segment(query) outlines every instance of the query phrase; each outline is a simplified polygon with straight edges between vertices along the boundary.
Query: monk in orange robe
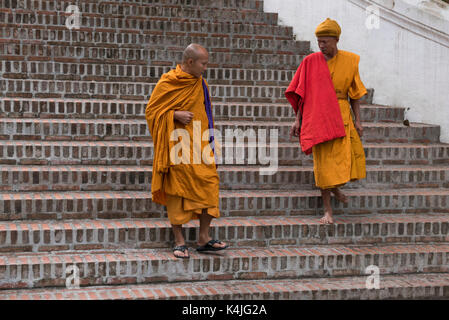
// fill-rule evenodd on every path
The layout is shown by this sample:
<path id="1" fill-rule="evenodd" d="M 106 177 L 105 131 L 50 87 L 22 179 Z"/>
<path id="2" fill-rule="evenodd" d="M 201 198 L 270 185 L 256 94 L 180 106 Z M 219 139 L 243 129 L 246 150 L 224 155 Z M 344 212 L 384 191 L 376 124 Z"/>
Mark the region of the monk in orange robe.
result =
<path id="1" fill-rule="evenodd" d="M 320 50 L 326 61 L 339 106 L 346 136 L 319 143 L 313 146 L 314 173 L 316 185 L 321 189 L 324 207 L 324 215 L 320 221 L 328 224 L 334 222 L 332 208 L 330 202 L 331 192 L 340 202 L 348 203 L 347 197 L 338 189 L 348 182 L 365 178 L 366 174 L 365 154 L 360 138 L 363 134 L 363 129 L 360 117 L 360 100 L 367 92 L 360 78 L 358 68 L 359 56 L 353 53 L 337 49 L 337 45 L 341 33 L 341 29 L 337 22 L 328 18 L 318 26 L 315 32 Z M 290 129 L 290 135 L 298 137 L 301 133 L 301 112 L 297 112 L 295 122 Z M 350 107 L 351 105 L 354 115 L 354 121 L 352 117 Z"/>
<path id="2" fill-rule="evenodd" d="M 216 251 L 226 249 L 228 244 L 210 238 L 209 234 L 211 219 L 220 217 L 219 208 L 219 179 L 214 154 L 213 120 L 208 85 L 201 75 L 206 71 L 209 59 L 208 50 L 197 44 L 191 44 L 184 51 L 182 64 L 162 76 L 152 93 L 146 108 L 146 118 L 154 144 L 154 152 L 152 182 L 152 201 L 166 206 L 169 220 L 172 226 L 176 245 L 173 250 L 174 255 L 179 258 L 189 258 L 189 254 L 182 231 L 182 225 L 194 219 L 200 219 L 200 228 L 197 251 Z"/>

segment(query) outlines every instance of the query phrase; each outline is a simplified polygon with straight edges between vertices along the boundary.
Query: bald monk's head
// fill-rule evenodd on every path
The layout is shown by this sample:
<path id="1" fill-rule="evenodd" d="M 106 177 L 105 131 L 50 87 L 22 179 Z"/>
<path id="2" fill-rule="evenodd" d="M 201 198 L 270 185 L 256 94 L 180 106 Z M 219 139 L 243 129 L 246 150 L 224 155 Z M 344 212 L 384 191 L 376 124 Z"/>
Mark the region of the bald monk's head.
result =
<path id="1" fill-rule="evenodd" d="M 198 44 L 190 44 L 184 51 L 183 56 L 183 60 L 181 66 L 183 71 L 192 75 L 199 78 L 206 71 L 209 60 L 209 56 L 208 52 L 205 48 Z"/>

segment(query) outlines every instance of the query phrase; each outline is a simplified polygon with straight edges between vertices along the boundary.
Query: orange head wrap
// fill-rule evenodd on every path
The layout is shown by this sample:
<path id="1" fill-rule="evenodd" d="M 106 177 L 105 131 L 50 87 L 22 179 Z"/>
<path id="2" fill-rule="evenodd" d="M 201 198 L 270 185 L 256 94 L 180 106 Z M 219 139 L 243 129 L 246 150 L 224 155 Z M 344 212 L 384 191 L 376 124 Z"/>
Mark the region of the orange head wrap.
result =
<path id="1" fill-rule="evenodd" d="M 339 39 L 341 33 L 341 29 L 339 25 L 335 20 L 332 20 L 328 17 L 325 21 L 318 25 L 318 26 L 315 31 L 316 37 L 335 37 Z"/>

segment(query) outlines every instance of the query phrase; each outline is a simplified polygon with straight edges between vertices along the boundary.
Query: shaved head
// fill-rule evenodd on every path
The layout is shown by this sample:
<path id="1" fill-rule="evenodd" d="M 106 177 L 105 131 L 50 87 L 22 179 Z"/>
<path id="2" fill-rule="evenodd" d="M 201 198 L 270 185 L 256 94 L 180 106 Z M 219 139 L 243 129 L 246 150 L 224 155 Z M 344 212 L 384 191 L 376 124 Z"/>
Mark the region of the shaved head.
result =
<path id="1" fill-rule="evenodd" d="M 194 62 L 200 58 L 201 58 L 208 55 L 208 53 L 206 49 L 202 46 L 198 44 L 192 43 L 184 50 L 183 55 L 183 63 L 187 63 L 189 59 L 192 59 Z"/>
<path id="2" fill-rule="evenodd" d="M 199 78 L 206 71 L 209 60 L 209 54 L 207 50 L 202 46 L 198 44 L 192 43 L 184 50 L 183 54 L 183 58 L 182 62 L 181 67 L 183 71 L 192 75 Z"/>

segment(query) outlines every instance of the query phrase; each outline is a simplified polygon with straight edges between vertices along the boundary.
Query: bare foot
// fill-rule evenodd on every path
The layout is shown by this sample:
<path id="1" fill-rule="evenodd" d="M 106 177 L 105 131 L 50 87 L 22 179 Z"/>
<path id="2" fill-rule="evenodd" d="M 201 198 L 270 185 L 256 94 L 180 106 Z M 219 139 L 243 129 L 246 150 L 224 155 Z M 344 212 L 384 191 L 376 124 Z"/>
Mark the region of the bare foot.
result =
<path id="1" fill-rule="evenodd" d="M 321 223 L 326 224 L 333 224 L 334 222 L 332 215 L 327 212 L 325 212 L 325 214 L 320 220 Z"/>
<path id="2" fill-rule="evenodd" d="M 337 188 L 333 189 L 332 188 L 332 192 L 335 196 L 337 200 L 343 203 L 347 204 L 349 201 L 347 197 Z"/>

